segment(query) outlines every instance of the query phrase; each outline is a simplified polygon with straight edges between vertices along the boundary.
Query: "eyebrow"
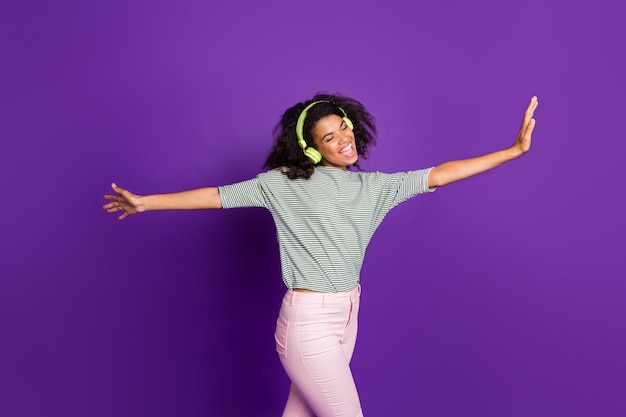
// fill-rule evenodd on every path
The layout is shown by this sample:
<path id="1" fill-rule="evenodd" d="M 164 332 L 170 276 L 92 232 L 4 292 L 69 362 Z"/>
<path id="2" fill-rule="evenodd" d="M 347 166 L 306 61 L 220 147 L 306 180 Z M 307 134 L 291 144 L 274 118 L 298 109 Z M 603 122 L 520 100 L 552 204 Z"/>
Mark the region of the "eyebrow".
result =
<path id="1" fill-rule="evenodd" d="M 323 135 L 321 139 L 323 140 L 327 137 L 326 136 L 334 134 L 336 132 L 332 131 L 334 132 L 330 132 L 324 135 Z M 340 125 L 340 129 L 344 126 L 345 122 L 346 121 L 342 120 Z"/>

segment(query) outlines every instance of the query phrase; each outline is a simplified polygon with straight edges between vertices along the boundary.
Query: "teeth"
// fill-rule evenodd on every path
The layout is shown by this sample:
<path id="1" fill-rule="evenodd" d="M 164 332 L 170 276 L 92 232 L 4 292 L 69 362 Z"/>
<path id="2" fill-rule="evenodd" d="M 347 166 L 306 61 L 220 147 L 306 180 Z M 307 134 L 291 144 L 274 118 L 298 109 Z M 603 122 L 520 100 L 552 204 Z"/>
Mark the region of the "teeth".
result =
<path id="1" fill-rule="evenodd" d="M 340 153 L 344 153 L 350 151 L 352 149 L 352 145 L 351 144 L 349 145 L 345 148 L 341 150 L 340 149 Z"/>

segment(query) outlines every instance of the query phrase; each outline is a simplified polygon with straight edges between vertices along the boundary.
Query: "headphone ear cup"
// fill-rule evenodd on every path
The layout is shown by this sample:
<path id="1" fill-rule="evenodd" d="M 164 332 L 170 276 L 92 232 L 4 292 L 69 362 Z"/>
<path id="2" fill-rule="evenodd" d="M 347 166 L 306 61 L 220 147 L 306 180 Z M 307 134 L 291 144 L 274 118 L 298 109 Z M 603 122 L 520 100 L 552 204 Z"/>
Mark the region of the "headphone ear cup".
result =
<path id="1" fill-rule="evenodd" d="M 311 147 L 307 147 L 304 151 L 304 153 L 307 157 L 313 164 L 317 164 L 322 160 L 322 156 L 316 149 Z"/>
<path id="2" fill-rule="evenodd" d="M 354 126 L 351 120 L 347 117 L 343 117 L 343 120 L 350 129 L 353 130 L 354 128 Z"/>

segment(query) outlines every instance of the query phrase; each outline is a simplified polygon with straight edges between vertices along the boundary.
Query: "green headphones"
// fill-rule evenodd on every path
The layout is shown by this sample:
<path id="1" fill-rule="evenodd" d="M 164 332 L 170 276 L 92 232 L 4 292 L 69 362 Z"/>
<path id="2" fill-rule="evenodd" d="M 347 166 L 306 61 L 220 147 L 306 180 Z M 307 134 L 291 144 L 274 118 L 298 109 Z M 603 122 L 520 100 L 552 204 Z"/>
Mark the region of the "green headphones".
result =
<path id="1" fill-rule="evenodd" d="M 306 141 L 304 140 L 303 129 L 307 113 L 310 108 L 319 103 L 325 102 L 335 104 L 326 100 L 320 100 L 313 102 L 304 108 L 304 109 L 300 114 L 296 124 L 296 133 L 299 145 L 303 150 L 308 159 L 314 164 L 318 164 L 322 159 L 322 155 L 314 147 L 308 147 Z M 342 112 L 342 119 L 350 129 L 354 128 L 352 121 L 347 116 L 346 112 L 341 107 L 337 106 L 337 108 Z"/>

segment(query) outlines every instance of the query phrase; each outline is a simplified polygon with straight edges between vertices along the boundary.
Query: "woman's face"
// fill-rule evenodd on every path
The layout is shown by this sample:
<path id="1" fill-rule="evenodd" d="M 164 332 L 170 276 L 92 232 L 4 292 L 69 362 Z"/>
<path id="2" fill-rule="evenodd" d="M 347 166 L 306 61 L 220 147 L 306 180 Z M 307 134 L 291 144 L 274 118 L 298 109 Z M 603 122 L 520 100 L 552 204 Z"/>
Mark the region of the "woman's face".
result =
<path id="1" fill-rule="evenodd" d="M 332 114 L 321 119 L 315 124 L 312 130 L 313 143 L 322 156 L 321 165 L 347 170 L 347 166 L 356 163 L 358 157 L 354 135 L 352 130 L 347 126 L 345 122 L 340 116 Z"/>

